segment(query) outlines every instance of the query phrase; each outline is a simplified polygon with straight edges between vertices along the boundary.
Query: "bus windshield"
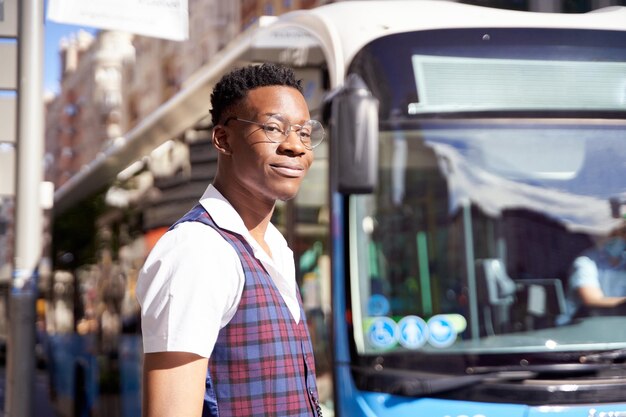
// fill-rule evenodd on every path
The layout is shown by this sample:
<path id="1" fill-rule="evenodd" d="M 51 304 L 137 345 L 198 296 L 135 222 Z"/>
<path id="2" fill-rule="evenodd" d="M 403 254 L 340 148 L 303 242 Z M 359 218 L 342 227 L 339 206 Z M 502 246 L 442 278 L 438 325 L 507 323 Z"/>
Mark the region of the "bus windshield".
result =
<path id="1" fill-rule="evenodd" d="M 571 357 L 563 354 L 626 348 L 626 309 L 620 297 L 626 297 L 626 216 L 626 120 L 626 39 L 623 34 L 569 30 L 473 29 L 397 34 L 374 41 L 356 56 L 349 71 L 360 74 L 380 102 L 379 184 L 373 194 L 348 197 L 350 269 L 349 286 L 354 348 L 359 357 L 385 357 L 408 353 L 422 366 L 458 354 L 497 358 L 491 364 L 505 365 L 520 361 L 519 355 L 538 354 L 553 361 Z M 612 298 L 610 309 L 584 304 L 581 293 L 586 284 Z"/>
<path id="2" fill-rule="evenodd" d="M 417 350 L 425 352 L 456 351 L 483 353 L 603 349 L 626 347 L 626 318 L 613 313 L 591 320 L 576 314 L 578 305 L 569 285 L 575 260 L 596 247 L 624 225 L 610 205 L 626 191 L 626 178 L 623 174 L 626 157 L 626 123 L 606 125 L 578 121 L 481 119 L 420 122 L 419 127 L 407 125 L 380 133 L 380 182 L 376 194 L 351 197 L 353 274 L 352 297 L 357 351 L 367 353 L 391 350 Z M 613 290 L 626 296 L 626 265 L 622 265 L 624 275 Z"/>

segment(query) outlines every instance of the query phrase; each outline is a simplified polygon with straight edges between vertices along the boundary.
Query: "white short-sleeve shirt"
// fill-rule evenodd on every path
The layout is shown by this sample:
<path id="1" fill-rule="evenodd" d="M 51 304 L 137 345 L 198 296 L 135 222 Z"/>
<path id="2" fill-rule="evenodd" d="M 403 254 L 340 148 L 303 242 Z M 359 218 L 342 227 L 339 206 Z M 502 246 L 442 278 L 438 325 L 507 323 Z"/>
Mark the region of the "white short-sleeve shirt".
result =
<path id="1" fill-rule="evenodd" d="M 190 352 L 209 358 L 221 328 L 227 325 L 236 312 L 243 290 L 245 278 L 238 254 L 215 230 L 199 222 L 183 222 L 163 235 L 149 255 L 139 274 L 136 293 L 141 309 L 143 344 L 145 353 L 168 351 Z M 267 254 L 250 235 L 239 215 L 226 199 L 210 184 L 200 201 L 218 226 L 243 236 L 253 249 L 255 257 L 261 261 L 270 275 L 296 322 L 300 321 L 300 309 L 296 293 L 295 272 L 293 255 L 281 233 L 270 223 L 264 239 L 271 249 L 272 257 Z"/>

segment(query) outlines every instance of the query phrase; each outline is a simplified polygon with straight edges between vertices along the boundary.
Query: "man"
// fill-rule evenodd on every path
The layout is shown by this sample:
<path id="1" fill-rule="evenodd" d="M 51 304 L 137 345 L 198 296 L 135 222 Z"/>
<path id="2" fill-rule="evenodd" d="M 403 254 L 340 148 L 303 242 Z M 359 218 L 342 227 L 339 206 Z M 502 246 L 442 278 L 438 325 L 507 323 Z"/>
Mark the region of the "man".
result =
<path id="1" fill-rule="evenodd" d="M 576 258 L 573 264 L 573 271 L 569 280 L 569 311 L 579 317 L 593 315 L 607 315 L 624 314 L 626 310 L 626 246 L 626 227 L 621 227 L 612 232 L 609 236 L 599 241 L 599 245 Z"/>
<path id="2" fill-rule="evenodd" d="M 266 64 L 242 68 L 225 75 L 215 87 L 211 96 L 213 129 L 212 141 L 218 152 L 218 170 L 214 180 L 196 206 L 166 233 L 151 252 L 140 274 L 137 291 L 142 310 L 142 326 L 144 345 L 143 414 L 147 417 L 174 416 L 319 416 L 319 409 L 311 344 L 296 283 L 293 255 L 281 234 L 270 222 L 276 201 L 293 199 L 313 160 L 312 148 L 323 140 L 324 132 L 320 122 L 311 120 L 300 83 L 289 69 L 277 65 Z"/>

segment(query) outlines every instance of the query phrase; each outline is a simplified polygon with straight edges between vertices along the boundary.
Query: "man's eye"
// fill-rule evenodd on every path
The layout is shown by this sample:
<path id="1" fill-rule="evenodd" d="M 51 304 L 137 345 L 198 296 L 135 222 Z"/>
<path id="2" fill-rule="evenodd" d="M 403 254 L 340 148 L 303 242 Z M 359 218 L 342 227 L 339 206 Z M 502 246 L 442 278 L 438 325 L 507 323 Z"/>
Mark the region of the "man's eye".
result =
<path id="1" fill-rule="evenodd" d="M 263 129 L 267 132 L 272 133 L 282 133 L 282 130 L 278 127 L 280 126 L 270 124 L 266 124 Z"/>
<path id="2" fill-rule="evenodd" d="M 301 129 L 297 132 L 300 137 L 300 138 L 305 139 L 310 139 L 311 134 L 309 130 L 303 129 Z"/>

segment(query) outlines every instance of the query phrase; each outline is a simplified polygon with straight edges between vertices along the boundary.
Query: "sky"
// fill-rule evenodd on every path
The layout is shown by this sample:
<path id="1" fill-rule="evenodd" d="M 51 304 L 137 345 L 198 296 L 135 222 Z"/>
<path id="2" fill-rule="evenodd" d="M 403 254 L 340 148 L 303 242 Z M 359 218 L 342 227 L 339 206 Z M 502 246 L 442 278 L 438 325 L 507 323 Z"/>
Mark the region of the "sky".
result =
<path id="1" fill-rule="evenodd" d="M 82 29 L 95 34 L 96 29 L 88 27 L 84 27 L 71 25 L 61 24 L 48 20 L 46 16 L 44 28 L 44 34 L 45 38 L 44 45 L 44 92 L 59 93 L 60 70 L 59 49 L 59 44 L 62 38 L 68 37 Z"/>

